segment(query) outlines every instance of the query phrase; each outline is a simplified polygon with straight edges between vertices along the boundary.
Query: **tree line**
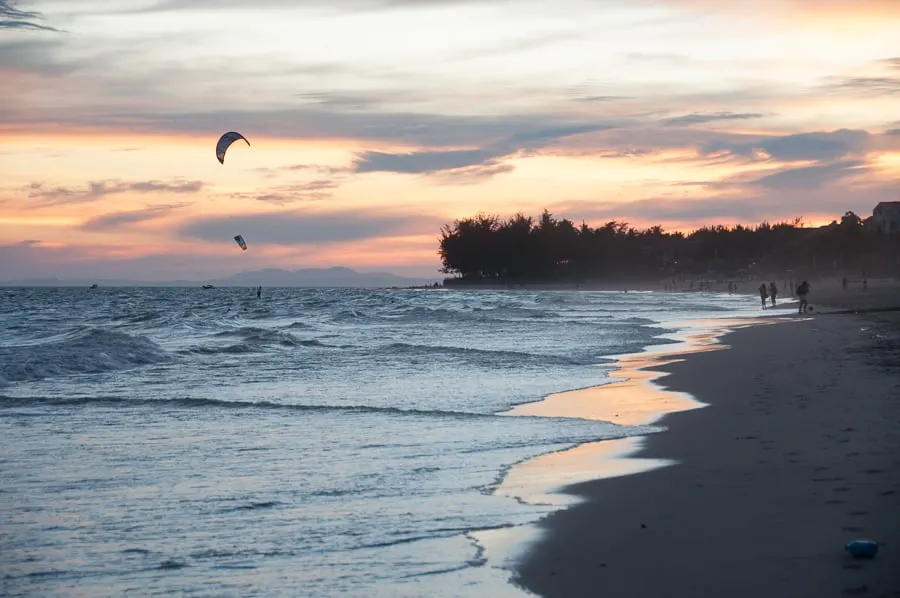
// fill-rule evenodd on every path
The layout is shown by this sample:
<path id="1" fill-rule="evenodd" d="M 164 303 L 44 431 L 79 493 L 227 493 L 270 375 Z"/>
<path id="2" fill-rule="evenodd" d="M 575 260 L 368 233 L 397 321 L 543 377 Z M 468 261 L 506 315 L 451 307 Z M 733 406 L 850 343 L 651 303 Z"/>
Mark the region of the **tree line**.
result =
<path id="1" fill-rule="evenodd" d="M 519 213 L 507 219 L 482 213 L 441 227 L 439 251 L 443 272 L 459 279 L 508 283 L 583 282 L 610 280 L 661 280 L 676 277 L 750 278 L 755 276 L 812 278 L 831 275 L 900 275 L 900 236 L 885 236 L 851 212 L 846 212 L 840 220 L 824 227 L 805 228 L 801 219 L 773 224 L 764 222 L 756 226 L 705 226 L 688 233 L 664 231 L 660 225 L 639 229 L 614 219 L 599 227 L 592 227 L 583 222 L 578 227 L 569 219 L 558 219 L 545 209 L 538 219 Z"/>

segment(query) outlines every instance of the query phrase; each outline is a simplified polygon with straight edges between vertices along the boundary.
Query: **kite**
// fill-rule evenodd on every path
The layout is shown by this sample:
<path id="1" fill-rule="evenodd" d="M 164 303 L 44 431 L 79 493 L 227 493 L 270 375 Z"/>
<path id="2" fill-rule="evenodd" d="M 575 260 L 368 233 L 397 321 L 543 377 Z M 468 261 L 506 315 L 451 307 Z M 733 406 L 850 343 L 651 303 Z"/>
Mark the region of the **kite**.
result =
<path id="1" fill-rule="evenodd" d="M 242 250 L 246 251 L 247 249 L 247 245 L 242 236 L 242 235 L 239 234 L 234 237 L 234 239 L 241 248 Z"/>
<path id="2" fill-rule="evenodd" d="M 227 150 L 233 142 L 239 139 L 244 140 L 250 147 L 250 142 L 239 133 L 234 131 L 230 131 L 221 136 L 216 145 L 216 157 L 221 164 L 224 164 L 225 155 Z"/>

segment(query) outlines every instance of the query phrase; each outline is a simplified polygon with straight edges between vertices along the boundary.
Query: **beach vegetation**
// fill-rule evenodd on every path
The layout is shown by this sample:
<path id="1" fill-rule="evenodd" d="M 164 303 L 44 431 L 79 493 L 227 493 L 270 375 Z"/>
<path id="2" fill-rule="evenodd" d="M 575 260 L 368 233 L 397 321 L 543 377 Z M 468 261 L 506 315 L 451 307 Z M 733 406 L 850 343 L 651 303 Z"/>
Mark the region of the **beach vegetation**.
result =
<path id="1" fill-rule="evenodd" d="M 759 275 L 789 277 L 794 273 L 806 277 L 866 272 L 900 275 L 900 237 L 883 235 L 850 210 L 827 226 L 806 227 L 801 218 L 774 223 L 763 222 L 755 226 L 706 225 L 689 232 L 667 231 L 658 225 L 640 229 L 617 219 L 595 226 L 557 218 L 545 209 L 538 218 L 519 213 L 507 218 L 481 213 L 446 224 L 441 228 L 438 252 L 442 261 L 442 271 L 456 279 L 510 283 L 585 282 L 606 280 L 665 279 L 676 277 L 748 278 Z"/>

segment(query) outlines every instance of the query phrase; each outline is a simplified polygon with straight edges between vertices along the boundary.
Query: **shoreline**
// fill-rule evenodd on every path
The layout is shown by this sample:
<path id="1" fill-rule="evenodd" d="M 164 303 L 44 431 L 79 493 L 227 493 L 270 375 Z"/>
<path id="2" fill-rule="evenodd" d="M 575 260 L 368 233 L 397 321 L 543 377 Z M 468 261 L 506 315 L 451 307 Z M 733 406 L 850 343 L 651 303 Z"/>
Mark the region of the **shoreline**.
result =
<path id="1" fill-rule="evenodd" d="M 614 368 L 608 374 L 610 383 L 552 393 L 538 400 L 517 405 L 495 415 L 579 418 L 610 422 L 627 426 L 659 425 L 665 429 L 658 433 L 600 440 L 579 444 L 571 448 L 537 456 L 511 466 L 492 493 L 526 503 L 555 506 L 558 512 L 583 501 L 580 497 L 568 492 L 568 488 L 576 484 L 637 474 L 673 465 L 673 460 L 660 457 L 647 458 L 641 455 L 648 439 L 668 431 L 661 422 L 667 415 L 708 407 L 688 393 L 670 390 L 657 381 L 667 375 L 662 366 L 681 361 L 691 355 L 728 349 L 721 341 L 729 332 L 751 326 L 762 326 L 778 323 L 779 316 L 730 316 L 714 318 L 667 321 L 650 326 L 667 332 L 654 336 L 656 340 L 667 339 L 674 342 L 648 344 L 639 352 L 609 355 L 603 358 L 614 362 Z M 498 530 L 478 530 L 469 533 L 483 549 L 492 567 L 515 572 L 517 561 L 534 548 L 545 535 L 539 522 Z M 513 585 L 532 594 L 510 579 Z"/>
<path id="2" fill-rule="evenodd" d="M 854 316 L 756 318 L 758 324 L 784 322 L 783 326 L 730 326 L 726 317 L 716 341 L 727 336 L 729 351 L 672 351 L 644 366 L 649 375 L 642 380 L 671 393 L 685 393 L 705 406 L 662 412 L 667 430 L 638 438 L 624 459 L 656 465 L 611 476 L 595 469 L 554 492 L 566 494 L 570 503 L 538 522 L 530 544 L 507 564 L 516 572 L 511 583 L 543 597 L 675 595 L 784 596 L 826 596 L 864 589 L 900 592 L 900 522 L 890 523 L 885 511 L 900 512 L 900 401 L 887 402 L 898 390 L 892 376 L 863 363 L 871 323 Z M 848 561 L 843 552 L 844 542 L 869 535 L 887 545 L 875 560 L 862 564 Z M 842 401 L 848 396 L 866 404 L 868 410 L 852 409 Z M 860 352 L 845 359 L 849 346 Z M 598 394 L 617 383 L 597 387 Z M 544 401 L 523 406 L 535 410 Z"/>

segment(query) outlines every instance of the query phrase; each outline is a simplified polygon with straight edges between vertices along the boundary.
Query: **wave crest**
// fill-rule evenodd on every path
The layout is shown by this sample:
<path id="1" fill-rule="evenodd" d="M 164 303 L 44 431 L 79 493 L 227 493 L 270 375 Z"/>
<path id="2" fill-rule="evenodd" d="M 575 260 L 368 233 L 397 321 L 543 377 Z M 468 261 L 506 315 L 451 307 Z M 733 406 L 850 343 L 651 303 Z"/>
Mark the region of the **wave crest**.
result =
<path id="1" fill-rule="evenodd" d="M 54 336 L 40 342 L 0 347 L 0 382 L 17 382 L 43 379 L 60 375 L 101 373 L 166 362 L 171 358 L 162 348 L 145 336 L 133 335 L 122 332 L 100 328 L 86 327 L 72 332 Z"/>

